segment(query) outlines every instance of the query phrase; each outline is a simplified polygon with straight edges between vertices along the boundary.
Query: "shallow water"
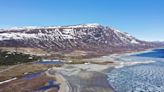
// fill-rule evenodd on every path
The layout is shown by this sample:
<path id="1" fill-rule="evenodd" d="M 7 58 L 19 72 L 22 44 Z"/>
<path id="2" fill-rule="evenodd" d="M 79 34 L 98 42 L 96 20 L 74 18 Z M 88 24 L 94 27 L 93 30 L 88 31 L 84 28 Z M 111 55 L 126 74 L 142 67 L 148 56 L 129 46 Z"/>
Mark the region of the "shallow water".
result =
<path id="1" fill-rule="evenodd" d="M 60 87 L 59 84 L 55 84 L 57 83 L 53 80 L 49 80 L 48 83 L 48 85 L 43 86 L 37 89 L 37 91 L 43 91 L 47 90 L 51 88 L 57 88 L 59 91 Z"/>
<path id="2" fill-rule="evenodd" d="M 40 61 L 35 63 L 38 64 L 42 64 L 46 65 L 51 64 L 58 64 L 56 65 L 61 64 L 62 64 L 64 63 L 58 60 L 47 60 L 45 61 Z"/>
<path id="3" fill-rule="evenodd" d="M 49 85 L 45 85 L 36 89 L 37 92 L 39 91 L 43 91 L 47 90 L 51 88 L 57 88 L 58 91 L 60 89 L 60 85 L 55 82 L 57 81 L 51 80 L 50 80 L 46 83 Z M 45 72 L 42 71 L 40 72 L 38 72 L 26 75 L 26 76 L 22 78 L 25 80 L 31 80 L 35 78 L 39 77 Z"/>
<path id="4" fill-rule="evenodd" d="M 163 59 L 164 53 L 164 49 L 155 49 L 157 50 L 152 50 L 152 51 L 139 54 L 132 55 L 119 57 L 119 59 L 125 62 L 135 62 L 133 61 L 141 62 L 152 61 L 156 61 L 156 62 L 148 64 L 140 64 L 131 66 L 127 66 L 125 67 L 112 70 L 108 75 L 108 80 L 111 86 L 118 92 L 164 92 L 164 57 Z"/>
<path id="5" fill-rule="evenodd" d="M 31 79 L 36 78 L 40 76 L 42 76 L 40 75 L 44 72 L 40 71 L 42 72 L 38 72 L 26 75 L 23 79 L 26 80 L 33 80 Z"/>

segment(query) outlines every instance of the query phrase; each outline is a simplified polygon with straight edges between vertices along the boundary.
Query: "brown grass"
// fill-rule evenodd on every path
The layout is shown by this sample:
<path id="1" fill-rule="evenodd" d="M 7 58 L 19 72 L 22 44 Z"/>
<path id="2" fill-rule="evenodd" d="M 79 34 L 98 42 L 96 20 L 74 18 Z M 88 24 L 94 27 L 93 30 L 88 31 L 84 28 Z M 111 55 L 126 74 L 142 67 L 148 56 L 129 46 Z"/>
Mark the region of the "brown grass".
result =
<path id="1" fill-rule="evenodd" d="M 21 64 L 16 67 L 13 68 L 8 70 L 1 73 L 0 74 L 0 81 L 2 81 L 15 77 L 19 77 L 24 76 L 24 73 L 30 73 L 40 71 L 44 71 L 53 66 L 49 66 L 38 64 L 34 64 L 28 63 L 30 64 Z"/>
<path id="2" fill-rule="evenodd" d="M 42 75 L 36 78 L 34 78 L 31 80 L 18 79 L 10 82 L 9 83 L 5 83 L 0 85 L 0 92 L 32 92 L 36 90 L 36 89 L 45 85 L 47 85 L 45 84 L 49 81 L 47 80 L 56 80 L 53 78 L 47 77 L 46 74 L 42 74 Z M 57 89 L 55 88 L 53 88 L 53 92 L 57 92 Z"/>
<path id="3" fill-rule="evenodd" d="M 22 47 L 18 47 L 17 50 L 17 52 L 28 54 L 35 55 L 49 55 L 47 52 L 39 48 L 28 48 Z M 12 52 L 16 50 L 16 48 L 14 47 L 0 47 L 1 50 L 8 51 Z"/>

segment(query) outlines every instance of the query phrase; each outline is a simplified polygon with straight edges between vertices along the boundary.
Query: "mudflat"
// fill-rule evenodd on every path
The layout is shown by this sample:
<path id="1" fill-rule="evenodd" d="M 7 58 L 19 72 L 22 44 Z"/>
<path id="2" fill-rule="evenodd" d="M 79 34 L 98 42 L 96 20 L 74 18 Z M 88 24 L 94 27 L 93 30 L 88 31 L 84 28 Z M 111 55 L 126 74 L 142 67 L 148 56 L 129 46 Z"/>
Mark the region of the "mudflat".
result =
<path id="1" fill-rule="evenodd" d="M 107 80 L 107 75 L 106 77 L 105 70 L 108 69 L 108 70 L 112 69 L 113 65 L 104 65 L 90 64 L 88 65 L 84 64 L 81 64 L 77 65 L 66 65 L 60 68 L 55 68 L 55 67 L 51 69 L 48 71 L 51 75 L 60 74 L 64 77 L 67 82 L 67 87 L 62 87 L 65 88 L 69 87 L 67 91 L 68 92 L 114 92 L 112 88 L 109 84 Z"/>

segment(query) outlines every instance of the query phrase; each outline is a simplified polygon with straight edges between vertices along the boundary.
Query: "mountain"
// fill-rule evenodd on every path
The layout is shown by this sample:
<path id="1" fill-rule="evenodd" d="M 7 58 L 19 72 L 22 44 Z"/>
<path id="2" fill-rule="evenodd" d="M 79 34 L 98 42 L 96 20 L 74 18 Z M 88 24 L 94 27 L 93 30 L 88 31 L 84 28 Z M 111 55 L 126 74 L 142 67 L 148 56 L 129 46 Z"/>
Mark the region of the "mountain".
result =
<path id="1" fill-rule="evenodd" d="M 164 48 L 164 41 L 153 41 L 152 43 L 156 45 L 157 47 Z"/>
<path id="2" fill-rule="evenodd" d="M 81 25 L 61 26 L 38 27 L 25 27 L 19 28 L 1 29 L 0 32 L 0 46 L 5 47 L 25 47 L 40 48 L 49 51 L 64 51 L 79 50 L 94 51 L 109 52 L 129 50 L 136 50 L 141 49 L 150 48 L 155 46 L 155 44 L 137 39 L 127 33 L 121 32 L 117 30 L 111 28 L 107 26 L 103 26 L 99 24 L 81 24 Z"/>

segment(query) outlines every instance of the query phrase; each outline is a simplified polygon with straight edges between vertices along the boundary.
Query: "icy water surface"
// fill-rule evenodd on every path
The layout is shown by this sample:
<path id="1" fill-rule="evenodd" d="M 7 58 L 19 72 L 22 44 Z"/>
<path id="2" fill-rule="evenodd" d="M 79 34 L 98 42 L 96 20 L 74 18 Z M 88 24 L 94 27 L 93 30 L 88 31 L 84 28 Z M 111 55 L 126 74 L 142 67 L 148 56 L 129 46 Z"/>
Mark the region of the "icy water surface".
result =
<path id="1" fill-rule="evenodd" d="M 151 61 L 155 61 L 154 63 L 144 64 L 140 64 L 131 66 L 127 66 L 122 68 L 115 69 L 108 74 L 108 80 L 110 84 L 115 90 L 117 92 L 164 92 L 164 49 L 157 49 L 147 52 L 133 55 L 118 57 L 125 62 L 131 62 L 135 61 L 142 62 Z"/>

